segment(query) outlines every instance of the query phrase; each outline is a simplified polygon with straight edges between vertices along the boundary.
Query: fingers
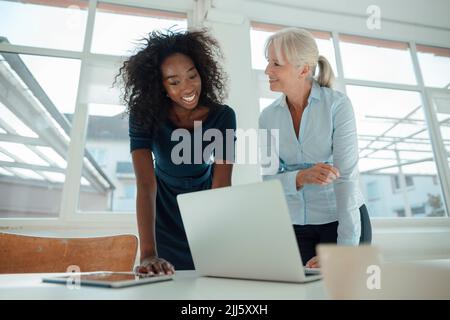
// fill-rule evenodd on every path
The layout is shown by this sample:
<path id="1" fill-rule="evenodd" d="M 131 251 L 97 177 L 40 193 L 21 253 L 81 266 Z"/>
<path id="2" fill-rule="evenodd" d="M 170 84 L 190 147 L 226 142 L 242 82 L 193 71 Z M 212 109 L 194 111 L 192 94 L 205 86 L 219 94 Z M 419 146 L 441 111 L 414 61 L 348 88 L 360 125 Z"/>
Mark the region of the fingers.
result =
<path id="1" fill-rule="evenodd" d="M 153 264 L 153 269 L 155 273 L 161 275 L 165 274 L 170 275 L 175 273 L 175 269 L 172 264 L 162 259 L 161 258 L 158 262 Z"/>
<path id="2" fill-rule="evenodd" d="M 317 260 L 315 261 L 310 264 L 310 268 L 319 268 L 320 266 L 318 261 Z"/>
<path id="3" fill-rule="evenodd" d="M 318 268 L 320 267 L 318 258 L 319 257 L 315 256 L 309 260 L 306 264 L 305 267 L 310 268 Z"/>
<path id="4" fill-rule="evenodd" d="M 162 269 L 162 264 L 161 260 L 158 259 L 153 262 L 152 266 L 151 266 L 154 273 L 160 275 L 164 274 L 163 267 Z"/>
<path id="5" fill-rule="evenodd" d="M 321 172 L 328 173 L 326 174 L 331 174 L 338 178 L 340 175 L 339 171 L 337 168 L 330 165 L 323 163 L 319 163 L 321 164 L 317 164 L 316 167 L 320 168 Z"/>
<path id="6" fill-rule="evenodd" d="M 341 177 L 340 176 L 340 173 L 338 169 L 337 168 L 327 164 L 323 164 L 323 166 L 337 178 Z"/>
<path id="7" fill-rule="evenodd" d="M 142 273 L 152 275 L 174 274 L 175 270 L 172 264 L 163 259 L 158 258 L 154 258 L 149 261 L 145 261 L 142 265 L 138 266 L 135 268 L 135 272 L 140 273 Z"/>
<path id="8" fill-rule="evenodd" d="M 323 170 L 320 172 L 321 176 L 321 180 L 322 180 L 327 184 L 331 183 L 332 182 L 337 179 L 337 176 L 334 172 L 330 171 L 321 169 Z"/>
<path id="9" fill-rule="evenodd" d="M 326 185 L 327 183 L 327 179 L 319 172 L 312 172 L 307 175 L 307 179 L 305 180 L 307 184 L 311 184 Z"/>
<path id="10" fill-rule="evenodd" d="M 322 171 L 318 171 L 314 172 L 311 172 L 307 181 L 307 183 L 313 184 L 326 185 L 333 182 L 336 178 L 336 176 L 335 175 L 328 172 Z"/>
<path id="11" fill-rule="evenodd" d="M 175 272 L 175 268 L 174 270 L 173 264 L 172 266 L 169 262 L 165 261 L 166 262 L 162 263 L 162 267 L 165 274 L 174 274 Z"/>
<path id="12" fill-rule="evenodd" d="M 332 183 L 335 180 L 340 177 L 340 174 L 338 169 L 330 165 L 324 163 L 320 163 L 316 165 L 311 169 L 311 176 L 310 183 L 314 184 L 325 185 Z"/>
<path id="13" fill-rule="evenodd" d="M 151 265 L 140 265 L 136 267 L 135 270 L 136 273 L 145 274 L 153 275 L 154 273 L 152 269 Z"/>

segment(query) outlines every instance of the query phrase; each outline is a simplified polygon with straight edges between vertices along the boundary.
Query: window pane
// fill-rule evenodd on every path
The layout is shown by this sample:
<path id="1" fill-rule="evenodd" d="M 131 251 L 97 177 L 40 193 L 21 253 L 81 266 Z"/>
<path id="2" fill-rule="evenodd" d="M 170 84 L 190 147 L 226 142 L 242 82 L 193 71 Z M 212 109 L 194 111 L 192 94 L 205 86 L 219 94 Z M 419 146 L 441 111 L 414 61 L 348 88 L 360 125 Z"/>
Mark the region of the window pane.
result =
<path id="1" fill-rule="evenodd" d="M 128 122 L 121 117 L 125 107 L 120 104 L 120 92 L 116 86 L 112 86 L 115 77 L 122 63 L 121 57 L 111 60 L 101 58 L 91 57 L 88 62 L 85 99 L 88 109 L 88 120 L 83 165 L 79 202 L 78 207 L 81 211 L 107 211 L 116 210 L 116 200 L 123 195 L 120 183 L 116 178 L 116 161 L 130 161 L 128 142 Z M 127 211 L 134 211 L 134 203 L 132 208 Z M 124 133 L 116 136 L 116 132 Z"/>
<path id="2" fill-rule="evenodd" d="M 418 53 L 418 57 L 422 72 L 424 80 L 426 86 L 432 87 L 445 88 L 450 88 L 450 49 L 446 48 L 441 48 L 418 45 L 417 48 Z"/>
<path id="3" fill-rule="evenodd" d="M 20 59 L 23 61 L 27 68 L 31 73 L 33 78 L 37 83 L 45 92 L 51 102 L 60 113 L 65 116 L 66 120 L 72 120 L 66 115 L 73 114 L 75 109 L 81 62 L 81 60 L 40 56 L 26 55 L 20 55 Z"/>
<path id="4" fill-rule="evenodd" d="M 49 0 L 26 0 L 24 1 L 0 1 L 0 42 L 8 42 L 13 44 L 79 51 L 83 49 L 83 42 L 87 17 L 87 9 L 88 1 L 82 0 L 69 0 L 65 1 Z"/>
<path id="5" fill-rule="evenodd" d="M 439 126 L 446 151 L 447 151 L 449 167 L 450 165 L 450 91 L 446 94 L 433 95 L 434 110 L 436 110 L 437 116 L 439 122 Z"/>
<path id="6" fill-rule="evenodd" d="M 91 175 L 90 171 L 99 173 L 94 182 L 81 188 L 85 191 L 80 198 L 79 208 L 83 211 L 135 211 L 135 197 L 130 196 L 130 186 L 135 184 L 135 178 L 129 150 L 128 123 L 126 119 L 123 115 L 124 107 L 116 105 L 106 105 L 89 104 L 89 119 L 86 146 L 86 156 L 83 170 L 85 177 Z M 117 112 L 118 108 L 122 110 Z"/>
<path id="7" fill-rule="evenodd" d="M 128 119 L 124 114 L 125 108 L 120 98 L 121 92 L 116 86 L 111 87 L 124 59 L 120 57 L 108 59 L 93 57 L 89 57 L 86 84 L 87 88 L 88 120 L 82 182 L 78 207 L 80 211 L 91 212 L 99 211 L 106 212 L 135 212 L 135 177 L 129 150 Z M 137 46 L 131 42 L 130 34 L 135 31 L 140 32 L 144 35 L 153 30 L 169 27 L 176 23 L 187 23 L 184 18 L 175 19 L 171 13 L 164 12 L 164 17 L 160 11 L 158 18 L 153 18 L 156 11 L 117 6 L 109 6 L 102 4 L 100 6 L 102 11 L 111 10 L 103 13 L 105 19 L 115 19 L 113 24 L 123 29 L 123 25 L 131 26 L 131 29 L 119 36 L 119 41 L 103 42 L 107 45 L 100 50 L 112 50 L 116 54 L 122 54 L 126 50 L 133 50 Z M 108 32 L 108 37 L 116 32 L 105 27 L 104 32 Z M 121 47 L 113 46 L 119 43 Z M 101 39 L 101 32 L 97 36 Z"/>
<path id="8" fill-rule="evenodd" d="M 426 123 L 425 123 L 420 93 L 416 92 L 354 86 L 347 86 L 347 93 L 353 104 L 356 118 L 359 142 L 360 156 L 359 166 L 365 199 L 371 216 L 378 217 L 397 217 L 410 216 L 415 217 L 436 216 L 438 208 L 430 207 L 427 203 L 431 197 L 442 197 L 438 179 Z"/>
<path id="9" fill-rule="evenodd" d="M 75 99 L 79 78 L 80 61 L 76 60 L 6 53 L 0 53 L 0 124 L 2 131 L 0 142 L 0 217 L 57 217 L 59 212 L 63 184 L 65 179 L 65 170 L 67 166 L 66 156 L 69 143 L 70 123 L 64 115 L 69 116 L 74 113 Z"/>
<path id="10" fill-rule="evenodd" d="M 260 111 L 261 112 L 267 107 L 275 101 L 275 99 L 261 98 L 259 99 Z"/>
<path id="11" fill-rule="evenodd" d="M 268 37 L 277 31 L 285 27 L 256 23 L 252 23 L 252 27 L 250 31 L 252 59 L 252 69 L 264 70 L 266 68 L 267 62 L 264 51 L 265 43 Z M 335 75 L 337 75 L 337 71 L 334 47 L 331 33 L 318 31 L 309 30 L 315 38 L 319 50 L 319 54 L 324 56 L 327 58 L 331 65 Z"/>
<path id="12" fill-rule="evenodd" d="M 340 35 L 340 47 L 342 56 L 344 72 L 346 78 L 375 81 L 384 82 L 416 85 L 416 80 L 412 63 L 409 47 L 407 43 L 389 41 L 365 38 L 348 35 Z"/>
<path id="13" fill-rule="evenodd" d="M 97 9 L 95 21 L 93 40 L 91 52 L 98 53 L 116 55 L 131 55 L 135 49 L 139 40 L 148 35 L 148 33 L 155 29 L 168 29 L 173 27 L 173 30 L 187 30 L 187 19 L 185 14 L 174 13 L 134 7 L 116 5 L 104 3 L 99 3 Z"/>

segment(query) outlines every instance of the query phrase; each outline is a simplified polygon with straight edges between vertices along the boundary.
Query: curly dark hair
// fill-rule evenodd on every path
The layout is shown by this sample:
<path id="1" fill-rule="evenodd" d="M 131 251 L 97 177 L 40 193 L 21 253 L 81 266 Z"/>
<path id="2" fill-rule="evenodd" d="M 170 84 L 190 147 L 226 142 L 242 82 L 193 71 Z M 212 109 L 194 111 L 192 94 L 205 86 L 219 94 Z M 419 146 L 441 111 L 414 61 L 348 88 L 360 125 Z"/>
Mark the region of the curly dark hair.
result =
<path id="1" fill-rule="evenodd" d="M 204 106 L 213 109 L 225 99 L 227 94 L 226 83 L 227 77 L 218 61 L 224 59 L 217 40 L 211 37 L 205 29 L 194 31 L 173 31 L 169 30 L 161 31 L 153 31 L 147 37 L 141 40 L 145 42 L 139 51 L 124 62 L 116 77 L 122 79 L 122 98 L 127 106 L 126 113 L 133 118 L 133 123 L 155 135 L 161 123 L 166 120 L 171 103 L 171 99 L 166 94 L 163 84 L 162 74 L 160 66 L 166 58 L 176 53 L 184 54 L 192 60 L 201 78 L 202 86 L 199 103 Z"/>

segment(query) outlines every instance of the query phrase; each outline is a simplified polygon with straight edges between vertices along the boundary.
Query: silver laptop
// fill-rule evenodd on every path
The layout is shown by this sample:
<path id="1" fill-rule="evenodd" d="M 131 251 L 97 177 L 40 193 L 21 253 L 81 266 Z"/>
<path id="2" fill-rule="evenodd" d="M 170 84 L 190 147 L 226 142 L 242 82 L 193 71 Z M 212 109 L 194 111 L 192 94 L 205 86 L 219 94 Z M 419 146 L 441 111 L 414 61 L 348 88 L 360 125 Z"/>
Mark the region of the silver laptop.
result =
<path id="1" fill-rule="evenodd" d="M 306 275 L 301 258 L 281 183 L 277 180 L 203 191 L 179 195 L 177 198 L 182 218 L 196 269 L 203 276 L 208 276 L 292 282 L 305 282 L 320 279 L 320 275 Z"/>

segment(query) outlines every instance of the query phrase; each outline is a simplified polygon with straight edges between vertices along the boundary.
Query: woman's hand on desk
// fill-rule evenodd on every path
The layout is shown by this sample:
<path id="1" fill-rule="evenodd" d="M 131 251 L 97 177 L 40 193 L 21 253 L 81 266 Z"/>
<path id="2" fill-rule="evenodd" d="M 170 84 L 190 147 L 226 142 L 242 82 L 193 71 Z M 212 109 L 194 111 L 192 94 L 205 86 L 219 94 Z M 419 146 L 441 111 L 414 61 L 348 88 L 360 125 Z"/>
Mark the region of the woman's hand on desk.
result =
<path id="1" fill-rule="evenodd" d="M 335 180 L 340 177 L 340 173 L 339 173 L 338 169 L 330 165 L 323 163 L 319 163 L 312 167 L 311 168 L 299 171 L 297 175 L 296 180 L 297 189 L 301 189 L 304 185 L 308 184 L 325 185 L 332 183 Z"/>
<path id="2" fill-rule="evenodd" d="M 309 260 L 306 264 L 305 267 L 310 268 L 320 268 L 320 266 L 319 261 L 317 256 L 315 256 Z"/>
<path id="3" fill-rule="evenodd" d="M 166 274 L 170 275 L 175 273 L 175 270 L 172 264 L 165 260 L 156 256 L 153 256 L 145 258 L 141 261 L 140 265 L 135 268 L 135 272 L 140 273 L 147 273 L 151 275 L 155 274 L 159 275 Z"/>

